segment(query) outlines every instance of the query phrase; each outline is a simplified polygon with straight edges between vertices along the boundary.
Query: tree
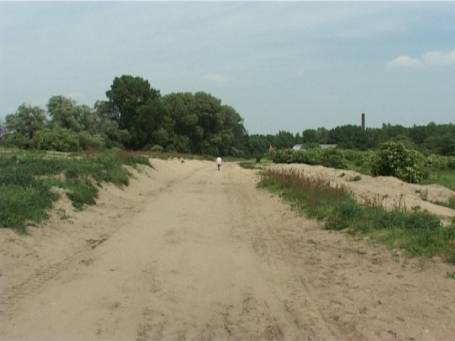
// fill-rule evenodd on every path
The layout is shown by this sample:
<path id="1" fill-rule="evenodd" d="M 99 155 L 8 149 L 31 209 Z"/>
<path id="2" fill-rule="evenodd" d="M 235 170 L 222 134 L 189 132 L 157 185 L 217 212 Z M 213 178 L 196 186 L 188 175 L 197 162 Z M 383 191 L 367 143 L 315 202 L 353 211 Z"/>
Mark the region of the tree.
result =
<path id="1" fill-rule="evenodd" d="M 252 156 L 259 160 L 268 152 L 269 144 L 269 143 L 267 139 L 264 135 L 250 135 L 248 140 L 248 153 Z"/>
<path id="2" fill-rule="evenodd" d="M 70 98 L 64 96 L 58 95 L 60 96 L 54 96 L 50 98 L 47 105 L 48 113 L 51 118 L 50 124 L 54 127 L 58 127 L 75 131 L 79 131 L 84 129 L 81 123 L 81 116 L 84 115 L 84 110 L 89 110 L 88 106 L 78 106 L 75 101 Z"/>
<path id="3" fill-rule="evenodd" d="M 274 146 L 278 148 L 290 148 L 294 146 L 295 144 L 295 139 L 293 134 L 289 132 L 285 131 L 279 131 L 275 138 L 275 142 Z"/>
<path id="4" fill-rule="evenodd" d="M 5 125 L 6 129 L 9 134 L 21 134 L 24 138 L 31 139 L 36 132 L 46 126 L 46 115 L 44 110 L 36 106 L 32 106 L 24 104 L 20 105 L 15 113 L 6 116 Z"/>
<path id="5" fill-rule="evenodd" d="M 248 141 L 242 118 L 236 110 L 230 106 L 222 104 L 221 100 L 207 93 L 199 92 L 194 94 L 190 93 L 173 93 L 162 97 L 162 101 L 168 113 L 170 120 L 173 125 L 170 135 L 172 135 L 170 148 L 180 151 L 190 151 L 194 153 L 233 155 L 241 155 L 246 152 Z"/>
<path id="6" fill-rule="evenodd" d="M 157 130 L 159 125 L 165 122 L 165 112 L 160 100 L 160 92 L 152 88 L 147 80 L 129 75 L 124 75 L 114 79 L 110 90 L 106 92 L 110 109 L 110 114 L 111 118 L 117 121 L 121 129 L 126 129 L 129 131 L 130 139 L 127 144 L 133 148 L 139 148 L 143 147 L 148 143 L 153 143 L 154 130 Z M 161 133 L 160 137 L 164 136 Z"/>
<path id="7" fill-rule="evenodd" d="M 150 101 L 160 97 L 160 92 L 152 88 L 151 87 L 149 82 L 140 77 L 136 77 L 129 75 L 124 75 L 115 78 L 110 89 L 105 93 L 112 107 L 112 118 L 118 121 L 121 129 L 128 129 L 134 126 L 136 121 L 138 108 Z"/>
<path id="8" fill-rule="evenodd" d="M 317 131 L 314 129 L 306 129 L 308 130 L 304 130 L 302 134 L 302 138 L 304 143 L 319 143 L 319 140 Z"/>
<path id="9" fill-rule="evenodd" d="M 6 133 L 6 128 L 4 123 L 2 119 L 0 117 L 0 145 L 3 141 L 3 138 Z"/>

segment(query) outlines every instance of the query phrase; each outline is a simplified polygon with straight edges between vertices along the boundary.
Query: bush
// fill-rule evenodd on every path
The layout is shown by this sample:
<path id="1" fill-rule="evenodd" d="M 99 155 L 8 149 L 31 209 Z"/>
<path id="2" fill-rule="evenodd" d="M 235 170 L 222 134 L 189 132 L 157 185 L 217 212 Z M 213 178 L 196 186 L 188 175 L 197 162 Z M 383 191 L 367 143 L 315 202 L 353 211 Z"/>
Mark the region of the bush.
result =
<path id="1" fill-rule="evenodd" d="M 416 151 L 407 149 L 403 144 L 395 142 L 388 142 L 381 145 L 380 149 L 373 161 L 371 168 L 372 175 L 377 176 L 394 176 L 399 178 L 404 181 L 412 183 L 419 183 L 427 176 L 425 166 L 425 159 L 423 155 Z"/>
<path id="2" fill-rule="evenodd" d="M 78 134 L 80 147 L 84 150 L 98 150 L 102 149 L 106 147 L 104 140 L 100 135 L 93 135 L 91 134 L 87 131 L 83 131 Z"/>
<path id="3" fill-rule="evenodd" d="M 286 150 L 277 150 L 272 153 L 272 161 L 275 163 L 292 163 L 293 157 L 293 151 L 289 149 L 284 149 Z"/>
<path id="4" fill-rule="evenodd" d="M 344 157 L 343 153 L 337 150 L 324 150 L 322 154 L 322 165 L 328 167 L 339 169 L 346 169 L 349 167 L 348 166 L 344 158 Z"/>
<path id="5" fill-rule="evenodd" d="M 19 133 L 9 133 L 11 134 L 6 134 L 4 138 L 4 145 L 8 147 L 28 148 L 30 143 L 30 140 L 26 137 Z"/>
<path id="6" fill-rule="evenodd" d="M 78 134 L 74 132 L 67 129 L 59 128 L 53 128 L 51 129 L 47 128 L 38 131 L 32 139 L 31 144 L 32 148 L 43 150 L 52 150 L 64 152 L 72 152 L 80 150 L 80 145 L 79 138 Z"/>
<path id="7" fill-rule="evenodd" d="M 309 149 L 305 149 L 296 151 L 291 149 L 282 150 L 278 150 L 273 153 L 272 157 L 273 163 L 303 163 L 311 165 L 322 165 L 328 167 L 342 169 L 348 167 L 346 161 L 345 161 L 343 152 L 334 149 L 330 150 L 323 150 L 319 148 L 313 148 Z"/>
<path id="8" fill-rule="evenodd" d="M 157 152 L 159 153 L 164 151 L 164 148 L 160 145 L 154 145 L 148 149 L 150 150 L 148 151 L 153 152 Z"/>

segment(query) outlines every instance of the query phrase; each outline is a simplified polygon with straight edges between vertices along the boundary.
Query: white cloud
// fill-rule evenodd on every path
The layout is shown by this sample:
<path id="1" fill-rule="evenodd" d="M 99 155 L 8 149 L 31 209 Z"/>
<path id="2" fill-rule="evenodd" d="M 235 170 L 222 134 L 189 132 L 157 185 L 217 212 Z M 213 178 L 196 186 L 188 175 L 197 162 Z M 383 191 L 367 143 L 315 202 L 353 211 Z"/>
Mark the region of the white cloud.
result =
<path id="1" fill-rule="evenodd" d="M 408 67 L 406 68 L 412 67 L 416 67 L 420 65 L 421 64 L 419 60 L 410 57 L 405 55 L 396 58 L 386 64 L 390 67 Z"/>
<path id="2" fill-rule="evenodd" d="M 429 66 L 440 66 L 455 65 L 455 50 L 446 52 L 438 51 L 432 51 L 425 53 L 419 58 L 414 58 L 404 55 L 396 58 L 388 62 L 386 66 L 393 67 L 415 67 L 420 65 Z"/>
<path id="3" fill-rule="evenodd" d="M 219 85 L 224 84 L 230 80 L 229 78 L 224 75 L 217 73 L 210 73 L 203 76 L 203 79 L 206 80 L 213 82 Z"/>
<path id="4" fill-rule="evenodd" d="M 445 53 L 440 51 L 432 51 L 424 54 L 421 59 L 425 64 L 432 65 L 446 65 L 455 64 L 455 50 L 450 51 Z"/>

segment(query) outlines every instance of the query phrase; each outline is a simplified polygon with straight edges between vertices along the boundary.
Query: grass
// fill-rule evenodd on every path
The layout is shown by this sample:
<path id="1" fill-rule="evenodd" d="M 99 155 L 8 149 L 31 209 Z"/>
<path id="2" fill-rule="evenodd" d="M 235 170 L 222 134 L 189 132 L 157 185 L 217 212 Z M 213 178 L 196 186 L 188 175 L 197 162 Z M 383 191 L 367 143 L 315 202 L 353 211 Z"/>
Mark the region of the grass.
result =
<path id="1" fill-rule="evenodd" d="M 451 189 L 455 191 L 455 171 L 453 170 L 431 170 L 429 174 L 429 178 L 424 181 L 424 183 L 429 184 L 436 183 Z"/>
<path id="2" fill-rule="evenodd" d="M 321 221 L 328 230 L 346 230 L 352 233 L 365 235 L 383 243 L 392 249 L 400 249 L 411 256 L 422 256 L 429 257 L 438 256 L 450 263 L 455 263 L 455 224 L 444 226 L 438 217 L 425 211 L 420 210 L 406 211 L 402 209 L 387 211 L 377 205 L 362 205 L 356 202 L 348 192 L 342 187 L 332 188 L 328 182 L 306 178 L 296 171 L 292 170 L 283 171 L 267 170 L 262 173 L 262 178 L 258 186 L 278 194 L 294 208 L 309 217 Z"/>
<path id="3" fill-rule="evenodd" d="M 43 152 L 34 152 L 17 151 L 13 152 L 0 154 L 0 228 L 12 228 L 19 232 L 25 232 L 25 227 L 31 223 L 37 223 L 48 218 L 48 213 L 59 196 L 51 188 L 62 188 L 76 209 L 83 209 L 84 205 L 90 205 L 95 203 L 100 186 L 104 183 L 112 183 L 120 186 L 128 185 L 130 175 L 124 165 L 135 167 L 139 164 L 150 165 L 147 158 L 122 151 L 114 151 L 90 154 L 56 155 Z"/>
<path id="4" fill-rule="evenodd" d="M 141 151 L 136 153 L 138 154 L 136 155 L 141 155 L 146 156 L 149 158 L 164 159 L 162 160 L 174 159 L 199 160 L 215 160 L 215 157 L 207 155 L 202 155 L 186 153 L 171 152 L 167 152 L 163 151 L 164 152 L 152 151 Z"/>

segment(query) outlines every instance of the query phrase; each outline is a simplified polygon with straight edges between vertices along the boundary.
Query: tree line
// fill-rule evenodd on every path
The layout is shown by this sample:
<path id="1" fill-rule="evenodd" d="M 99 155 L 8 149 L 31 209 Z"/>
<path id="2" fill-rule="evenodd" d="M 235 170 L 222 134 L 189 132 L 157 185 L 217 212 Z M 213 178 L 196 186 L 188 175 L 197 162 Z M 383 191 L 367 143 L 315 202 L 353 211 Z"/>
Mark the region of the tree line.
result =
<path id="1" fill-rule="evenodd" d="M 409 127 L 398 125 L 385 124 L 380 128 L 368 128 L 364 130 L 358 125 L 347 125 L 329 129 L 324 128 L 308 129 L 296 134 L 286 131 L 280 131 L 276 134 L 248 134 L 244 126 L 242 117 L 233 107 L 223 104 L 221 100 L 205 92 L 180 92 L 162 95 L 158 89 L 153 88 L 147 80 L 129 75 L 123 75 L 114 79 L 104 99 L 96 102 L 93 107 L 77 103 L 70 98 L 62 96 L 54 96 L 50 98 L 45 109 L 25 104 L 19 106 L 15 113 L 7 115 L 4 123 L 0 125 L 0 141 L 3 145 L 48 150 L 71 151 L 117 147 L 138 150 L 150 150 L 216 155 L 249 156 L 259 157 L 267 153 L 271 147 L 278 149 L 290 148 L 296 144 L 305 144 L 309 146 L 316 146 L 320 144 L 337 144 L 340 148 L 365 150 L 377 148 L 386 141 L 398 141 L 410 148 L 421 150 L 426 153 L 435 153 L 445 155 L 455 155 L 455 124 L 432 124 Z"/>

